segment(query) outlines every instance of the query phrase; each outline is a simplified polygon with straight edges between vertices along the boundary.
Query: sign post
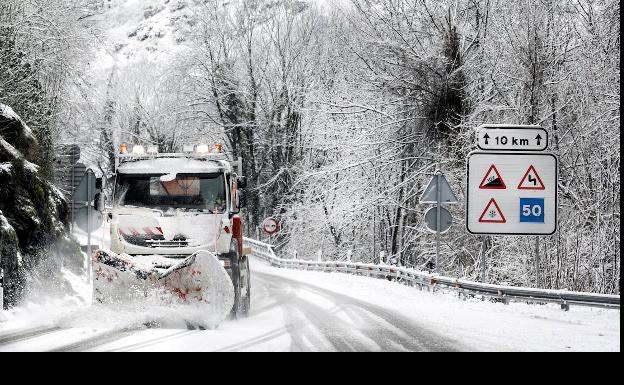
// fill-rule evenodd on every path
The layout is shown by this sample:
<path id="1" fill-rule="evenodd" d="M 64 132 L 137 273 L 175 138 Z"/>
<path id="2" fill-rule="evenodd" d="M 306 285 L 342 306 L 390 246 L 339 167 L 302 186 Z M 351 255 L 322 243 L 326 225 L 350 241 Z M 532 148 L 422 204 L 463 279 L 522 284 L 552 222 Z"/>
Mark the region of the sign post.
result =
<path id="1" fill-rule="evenodd" d="M 453 192 L 444 174 L 438 168 L 420 198 L 420 203 L 432 203 L 436 204 L 435 208 L 429 209 L 425 214 L 425 223 L 429 229 L 435 231 L 436 235 L 436 249 L 435 272 L 438 272 L 440 249 L 441 234 L 449 229 L 452 223 L 452 217 L 448 211 L 440 205 L 443 203 L 453 204 L 459 201 Z M 433 214 L 435 209 L 435 217 Z"/>
<path id="2" fill-rule="evenodd" d="M 482 125 L 477 130 L 477 147 L 482 151 L 474 151 L 469 154 L 467 162 L 466 227 L 471 234 L 494 235 L 552 235 L 557 231 L 558 193 L 558 158 L 553 154 L 544 152 L 548 147 L 549 139 L 548 132 L 540 126 L 500 125 Z M 539 287 L 539 238 L 536 238 L 536 280 Z M 485 283 L 485 271 L 486 239 L 483 244 L 481 252 L 482 260 L 482 276 Z"/>
<path id="3" fill-rule="evenodd" d="M 82 230 L 86 232 L 87 238 L 87 248 L 86 252 L 88 256 L 88 261 L 91 261 L 92 249 L 92 242 L 91 233 L 102 226 L 104 218 L 101 212 L 96 209 L 95 198 L 99 189 L 97 185 L 94 172 L 89 168 L 85 174 L 80 183 L 76 189 L 72 198 L 72 202 L 77 208 L 75 220 L 75 225 Z M 88 272 L 88 280 L 91 280 L 91 270 L 89 265 Z"/>
<path id="4" fill-rule="evenodd" d="M 441 172 L 437 172 L 436 179 L 437 186 L 436 191 L 437 195 L 436 214 L 436 255 L 435 268 L 436 274 L 439 270 L 439 266 L 440 244 L 441 237 L 440 232 L 441 230 L 440 223 L 441 195 Z"/>
<path id="5" fill-rule="evenodd" d="M 87 246 L 87 254 L 90 259 L 92 253 L 91 240 L 91 221 L 90 219 L 91 215 L 87 215 L 87 237 L 88 241 Z M 92 175 L 92 171 L 90 170 L 89 169 L 86 175 L 87 181 L 87 196 L 91 198 L 91 185 L 90 180 Z M 91 203 L 91 199 L 89 198 L 86 204 L 87 204 L 89 208 L 90 210 Z"/>

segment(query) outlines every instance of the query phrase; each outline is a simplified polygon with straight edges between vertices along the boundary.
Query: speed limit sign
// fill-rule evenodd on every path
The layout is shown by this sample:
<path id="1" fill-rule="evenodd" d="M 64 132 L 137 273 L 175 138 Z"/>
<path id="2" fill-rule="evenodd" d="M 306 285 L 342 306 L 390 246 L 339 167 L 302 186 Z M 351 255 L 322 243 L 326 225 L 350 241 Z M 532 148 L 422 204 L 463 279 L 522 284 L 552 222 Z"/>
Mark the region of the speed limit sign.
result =
<path id="1" fill-rule="evenodd" d="M 269 217 L 271 218 L 267 218 L 263 221 L 262 226 L 263 229 L 266 234 L 271 235 L 277 233 L 279 230 L 279 222 L 277 219 L 273 218 Z"/>

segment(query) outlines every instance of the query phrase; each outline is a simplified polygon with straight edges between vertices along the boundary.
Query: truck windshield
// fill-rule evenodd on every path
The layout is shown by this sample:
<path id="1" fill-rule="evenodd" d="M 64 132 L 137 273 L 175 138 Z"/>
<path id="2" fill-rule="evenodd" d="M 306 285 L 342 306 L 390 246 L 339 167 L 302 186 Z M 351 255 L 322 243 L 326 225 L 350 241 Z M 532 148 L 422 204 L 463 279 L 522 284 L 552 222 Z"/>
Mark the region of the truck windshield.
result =
<path id="1" fill-rule="evenodd" d="M 156 175 L 141 175 L 119 174 L 116 181 L 115 196 L 115 203 L 120 206 L 131 206 L 163 209 L 176 208 L 205 211 L 213 213 L 224 213 L 227 207 L 224 174 L 184 174 L 180 173 L 174 176 L 160 174 Z"/>

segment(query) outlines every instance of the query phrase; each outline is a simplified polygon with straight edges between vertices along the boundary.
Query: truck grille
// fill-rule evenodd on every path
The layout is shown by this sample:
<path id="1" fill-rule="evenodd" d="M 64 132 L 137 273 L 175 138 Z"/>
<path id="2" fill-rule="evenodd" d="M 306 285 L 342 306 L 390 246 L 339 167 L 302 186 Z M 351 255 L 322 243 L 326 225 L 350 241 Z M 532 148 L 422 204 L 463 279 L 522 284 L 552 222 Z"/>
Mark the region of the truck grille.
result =
<path id="1" fill-rule="evenodd" d="M 181 248 L 188 247 L 189 243 L 186 237 L 181 236 L 177 236 L 170 240 L 166 240 L 164 236 L 159 234 L 153 235 L 140 234 L 136 235 L 132 235 L 122 234 L 123 239 L 128 243 L 135 246 L 151 248 Z"/>
<path id="2" fill-rule="evenodd" d="M 189 243 L 186 239 L 182 240 L 183 239 L 173 240 L 154 240 L 150 239 L 145 241 L 146 247 L 159 248 L 179 248 L 188 247 Z"/>

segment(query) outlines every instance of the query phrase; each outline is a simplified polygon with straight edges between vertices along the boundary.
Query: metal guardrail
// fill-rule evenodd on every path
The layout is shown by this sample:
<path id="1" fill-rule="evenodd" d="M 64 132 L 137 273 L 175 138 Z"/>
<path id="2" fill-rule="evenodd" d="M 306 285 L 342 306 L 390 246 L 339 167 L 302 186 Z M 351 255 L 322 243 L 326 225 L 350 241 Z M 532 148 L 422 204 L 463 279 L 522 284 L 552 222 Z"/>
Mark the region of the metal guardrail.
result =
<path id="1" fill-rule="evenodd" d="M 3 268 L 0 267 L 0 313 L 3 309 L 4 305 L 4 272 Z"/>
<path id="2" fill-rule="evenodd" d="M 475 295 L 495 298 L 506 304 L 512 301 L 519 302 L 544 303 L 559 303 L 563 310 L 569 310 L 570 305 L 610 308 L 620 309 L 620 295 L 612 295 L 570 291 L 506 286 L 488 284 L 441 276 L 420 271 L 401 267 L 350 262 L 330 261 L 325 262 L 294 259 L 285 259 L 277 257 L 271 245 L 251 239 L 245 238 L 245 244 L 252 249 L 252 255 L 264 259 L 275 267 L 327 272 L 340 272 L 372 277 L 382 279 L 393 279 L 411 286 L 418 286 L 422 289 L 433 290 L 444 288 L 458 291 L 459 295 L 473 296 Z"/>

